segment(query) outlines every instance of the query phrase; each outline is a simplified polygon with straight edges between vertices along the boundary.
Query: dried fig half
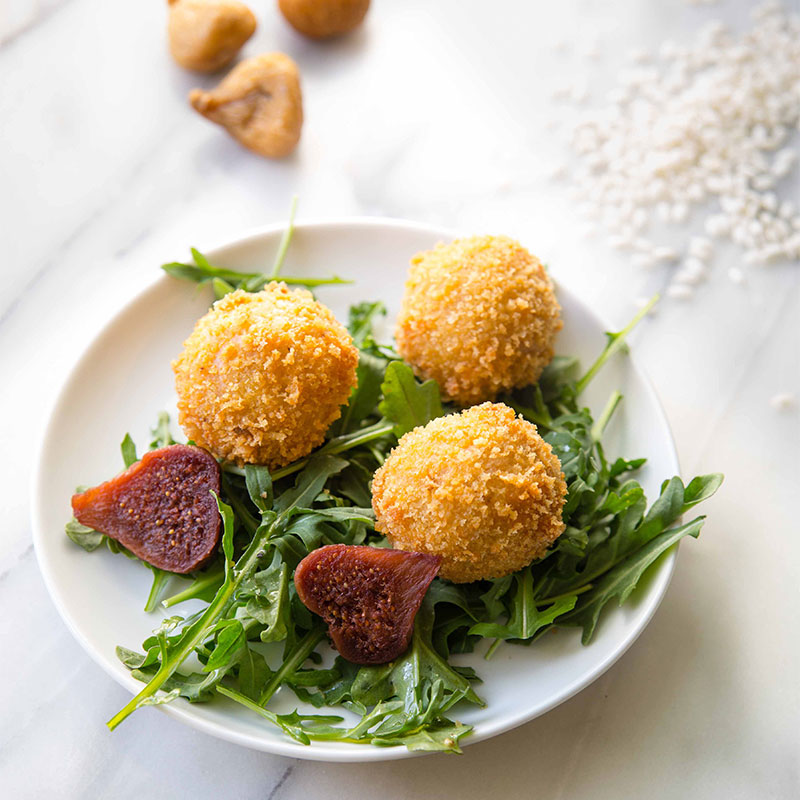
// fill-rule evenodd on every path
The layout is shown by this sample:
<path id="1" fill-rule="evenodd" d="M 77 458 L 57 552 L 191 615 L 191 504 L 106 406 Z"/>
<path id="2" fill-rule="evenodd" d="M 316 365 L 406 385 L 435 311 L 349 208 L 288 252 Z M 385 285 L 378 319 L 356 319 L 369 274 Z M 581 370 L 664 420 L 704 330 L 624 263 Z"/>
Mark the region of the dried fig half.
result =
<path id="1" fill-rule="evenodd" d="M 147 563 L 164 570 L 177 573 L 188 573 L 204 565 L 216 553 L 220 538 L 220 517 L 215 499 L 211 492 L 220 492 L 220 470 L 217 462 L 209 453 L 198 447 L 176 444 L 149 452 L 124 472 L 109 481 L 72 497 L 73 513 L 79 522 L 109 536 Z"/>
<path id="2" fill-rule="evenodd" d="M 248 59 L 237 64 L 215 89 L 207 92 L 197 88 L 190 93 L 189 100 L 194 109 L 210 120 L 222 126 L 245 147 L 259 154 L 272 158 L 285 157 L 294 150 L 299 140 L 303 121 L 302 98 L 298 68 L 292 59 L 281 53 L 275 52 Z"/>
<path id="3" fill-rule="evenodd" d="M 169 48 L 173 58 L 181 67 L 200 72 L 213 72 L 230 63 L 256 29 L 256 20 L 251 10 L 243 3 L 233 0 L 169 0 L 168 35 Z"/>
<path id="4" fill-rule="evenodd" d="M 380 664 L 394 660 L 408 648 L 412 635 L 414 620 L 428 587 L 438 572 L 441 561 L 439 556 L 363 546 L 345 545 L 328 545 L 315 550 L 302 560 L 296 569 L 294 580 L 299 598 L 310 610 L 319 615 L 327 622 L 334 646 L 346 660 L 359 664 Z"/>

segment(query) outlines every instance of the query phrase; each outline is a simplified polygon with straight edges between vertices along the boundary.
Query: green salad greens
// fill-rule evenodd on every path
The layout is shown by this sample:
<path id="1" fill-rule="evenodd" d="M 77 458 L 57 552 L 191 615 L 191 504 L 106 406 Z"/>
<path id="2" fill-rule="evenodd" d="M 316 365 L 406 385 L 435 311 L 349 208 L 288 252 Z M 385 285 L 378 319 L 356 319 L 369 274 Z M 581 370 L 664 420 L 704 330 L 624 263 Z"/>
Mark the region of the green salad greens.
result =
<path id="1" fill-rule="evenodd" d="M 272 472 L 264 467 L 223 465 L 221 493 L 216 500 L 223 523 L 222 545 L 216 559 L 176 592 L 172 586 L 183 578 L 156 570 L 146 609 L 152 610 L 170 586 L 174 591 L 159 604 L 170 610 L 192 599 L 199 611 L 166 617 L 137 652 L 119 646 L 118 657 L 146 686 L 107 723 L 112 730 L 140 706 L 167 703 L 181 696 L 192 702 L 218 701 L 218 694 L 251 710 L 301 744 L 322 740 L 456 752 L 471 728 L 457 721 L 459 707 L 482 706 L 479 675 L 471 668 L 450 664 L 451 655 L 471 652 L 488 640 L 487 659 L 502 642 L 527 645 L 556 627 L 579 627 L 584 645 L 592 640 L 605 605 L 625 602 L 648 567 L 684 536 L 698 537 L 704 518 L 680 519 L 717 490 L 723 478 L 717 473 L 694 478 L 686 486 L 678 476 L 665 480 L 650 506 L 635 475 L 645 459 L 608 459 L 602 445 L 603 431 L 622 398 L 616 391 L 596 420 L 581 402 L 582 391 L 648 309 L 644 309 L 624 331 L 611 335 L 596 362 L 582 375 L 574 358 L 556 357 L 535 385 L 499 398 L 536 425 L 561 462 L 569 490 L 562 515 L 567 528 L 542 559 L 510 576 L 468 584 L 453 584 L 435 578 L 416 618 L 410 649 L 392 663 L 360 667 L 330 654 L 324 622 L 300 603 L 291 577 L 298 563 L 315 548 L 329 544 L 388 546 L 374 527 L 369 481 L 404 432 L 454 410 L 443 404 L 435 382 L 420 383 L 392 349 L 375 342 L 372 323 L 385 311 L 380 303 L 354 305 L 350 312 L 349 329 L 360 351 L 357 386 L 323 446 L 304 459 Z M 278 276 L 288 237 L 271 274 L 238 275 L 212 266 L 197 252 L 194 265 L 165 265 L 169 273 L 200 282 L 211 282 L 218 296 L 238 286 L 252 291 Z M 357 717 L 352 725 L 336 714 L 275 713 L 267 706 L 279 688 L 318 709 L 341 707 Z M 66 533 L 88 551 L 106 542 L 115 552 L 124 549 L 109 539 L 72 521 Z M 173 442 L 164 413 L 154 430 L 151 449 Z M 125 466 L 137 460 L 132 440 L 127 435 L 121 445 Z"/>

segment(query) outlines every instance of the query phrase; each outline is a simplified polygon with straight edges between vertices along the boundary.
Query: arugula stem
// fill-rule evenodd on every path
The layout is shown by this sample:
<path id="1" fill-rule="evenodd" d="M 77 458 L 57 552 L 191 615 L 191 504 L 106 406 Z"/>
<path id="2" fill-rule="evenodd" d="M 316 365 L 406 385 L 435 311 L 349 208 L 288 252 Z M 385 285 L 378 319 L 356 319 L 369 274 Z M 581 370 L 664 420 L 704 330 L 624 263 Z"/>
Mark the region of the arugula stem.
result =
<path id="1" fill-rule="evenodd" d="M 346 285 L 353 284 L 354 280 L 348 280 L 333 276 L 330 278 L 316 278 L 284 277 L 281 276 L 273 280 L 279 280 L 290 286 L 300 286 L 312 289 L 320 286 L 337 285 Z"/>
<path id="2" fill-rule="evenodd" d="M 187 600 L 195 598 L 201 593 L 212 586 L 219 585 L 224 581 L 224 572 L 221 568 L 210 573 L 202 578 L 197 579 L 187 588 L 163 600 L 160 604 L 165 608 L 169 608 Z"/>
<path id="3" fill-rule="evenodd" d="M 214 625 L 223 615 L 227 609 L 229 602 L 241 584 L 260 562 L 258 554 L 264 544 L 270 537 L 276 525 L 280 520 L 276 520 L 265 527 L 254 538 L 233 569 L 234 577 L 221 587 L 214 599 L 199 619 L 191 626 L 176 652 L 163 662 L 154 676 L 140 692 L 115 715 L 107 723 L 109 730 L 113 730 L 141 705 L 142 701 L 149 697 L 153 696 L 203 640 Z"/>
<path id="4" fill-rule="evenodd" d="M 499 639 L 495 639 L 488 649 L 484 657 L 485 660 L 489 661 L 498 648 L 503 642 L 503 639 L 497 638 Z"/>
<path id="5" fill-rule="evenodd" d="M 202 640 L 211 626 L 221 617 L 232 594 L 232 590 L 230 586 L 225 591 L 221 592 L 196 624 L 196 630 L 183 643 L 177 653 L 160 666 L 158 671 L 141 692 L 137 695 L 107 722 L 107 727 L 112 731 L 132 713 L 136 710 L 145 699 L 154 695 Z"/>
<path id="6" fill-rule="evenodd" d="M 153 574 L 153 580 L 146 604 L 144 608 L 145 612 L 151 612 L 156 608 L 160 595 L 171 577 L 172 573 L 159 569 L 155 567 L 151 567 Z"/>
<path id="7" fill-rule="evenodd" d="M 633 554 L 637 553 L 635 550 L 631 552 L 625 552 L 620 556 L 615 557 L 613 561 L 604 563 L 601 568 L 599 568 L 587 575 L 581 575 L 581 579 L 590 581 L 594 581 L 610 572 Z M 701 522 L 706 518 L 701 516 L 681 526 L 664 532 L 659 535 L 663 536 L 681 529 L 687 528 L 696 523 Z M 565 594 L 569 596 L 576 594 L 581 590 L 567 588 Z M 665 524 L 666 528 L 675 521 L 674 519 Z M 588 586 L 593 588 L 593 584 L 589 582 Z M 582 591 L 586 591 L 585 586 Z"/>
<path id="8" fill-rule="evenodd" d="M 385 456 L 378 448 L 374 446 L 370 446 L 368 449 L 379 466 L 382 466 L 385 462 Z"/>
<path id="9" fill-rule="evenodd" d="M 233 700 L 243 706 L 265 718 L 280 728 L 299 743 L 306 745 L 312 740 L 333 740 L 359 744 L 363 744 L 369 741 L 344 737 L 340 735 L 347 732 L 345 728 L 332 728 L 323 733 L 305 729 L 302 724 L 303 717 L 298 717 L 298 721 L 295 726 L 283 722 L 281 717 L 273 712 L 261 707 L 241 693 L 218 684 L 215 688 L 218 693 Z M 339 716 L 317 716 L 304 717 L 313 721 L 343 722 L 343 718 Z"/>
<path id="10" fill-rule="evenodd" d="M 294 231 L 294 223 L 298 200 L 298 196 L 294 195 L 291 202 L 288 223 L 283 233 L 273 266 L 268 276 L 270 280 L 277 278 L 283 265 Z"/>
<path id="11" fill-rule="evenodd" d="M 235 291 L 235 287 L 231 284 L 221 278 L 216 277 L 211 280 L 212 289 L 217 300 L 221 299 L 228 294 Z"/>
<path id="12" fill-rule="evenodd" d="M 383 419 L 372 425 L 351 433 L 331 439 L 328 443 L 315 452 L 314 455 L 321 454 L 335 455 L 373 441 L 393 432 L 394 424 Z M 307 465 L 311 457 L 307 457 L 270 473 L 272 480 L 275 481 L 299 471 Z M 220 466 L 224 471 L 244 477 L 245 473 L 244 469 L 233 464 L 225 463 Z"/>
<path id="13" fill-rule="evenodd" d="M 292 651 L 288 654 L 280 668 L 276 671 L 265 687 L 258 701 L 258 706 L 264 706 L 284 681 L 302 665 L 324 636 L 324 629 L 318 628 L 310 631 L 296 644 Z"/>
<path id="14" fill-rule="evenodd" d="M 537 607 L 549 605 L 564 598 L 582 594 L 592 589 L 594 584 L 588 583 L 578 588 L 558 595 L 557 595 L 534 601 Z"/>
<path id="15" fill-rule="evenodd" d="M 230 486 L 226 484 L 226 497 L 234 512 L 249 536 L 253 536 L 258 528 L 259 524 L 258 520 L 252 515 L 244 503 L 242 503 L 233 491 L 230 491 Z"/>
<path id="16" fill-rule="evenodd" d="M 236 464 L 228 462 L 222 462 L 220 465 L 221 470 L 226 473 L 238 475 L 244 478 L 246 475 L 245 469 L 236 465 Z"/>
<path id="17" fill-rule="evenodd" d="M 320 449 L 319 453 L 338 454 L 380 438 L 394 431 L 394 423 L 383 419 L 372 425 L 351 433 L 331 439 L 327 444 Z"/>
<path id="18" fill-rule="evenodd" d="M 580 395 L 609 358 L 617 352 L 624 344 L 627 336 L 660 299 L 657 293 L 648 302 L 634 317 L 628 325 L 621 331 L 613 336 L 600 355 L 585 374 L 576 382 L 576 394 Z"/>
<path id="19" fill-rule="evenodd" d="M 604 431 L 610 419 L 619 403 L 624 397 L 619 391 L 615 390 L 610 397 L 604 409 L 591 428 L 590 435 L 593 442 L 598 443 L 600 442 Z"/>

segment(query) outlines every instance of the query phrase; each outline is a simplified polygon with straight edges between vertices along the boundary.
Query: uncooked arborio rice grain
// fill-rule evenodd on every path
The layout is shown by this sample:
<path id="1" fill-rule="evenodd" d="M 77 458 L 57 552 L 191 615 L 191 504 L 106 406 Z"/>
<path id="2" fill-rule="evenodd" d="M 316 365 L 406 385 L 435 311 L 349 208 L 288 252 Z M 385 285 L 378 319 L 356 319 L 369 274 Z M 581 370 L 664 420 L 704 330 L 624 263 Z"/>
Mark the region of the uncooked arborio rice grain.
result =
<path id="1" fill-rule="evenodd" d="M 687 221 L 693 209 L 701 206 L 706 214 L 704 228 L 708 237 L 731 240 L 743 249 L 745 264 L 763 264 L 800 258 L 800 217 L 791 200 L 781 197 L 780 181 L 796 168 L 797 153 L 791 142 L 800 118 L 800 16 L 787 14 L 778 3 L 766 3 L 753 10 L 753 28 L 736 37 L 720 22 L 710 23 L 688 47 L 666 41 L 659 51 L 660 61 L 644 63 L 642 59 L 620 76 L 620 86 L 610 93 L 610 105 L 583 117 L 575 127 L 572 145 L 580 164 L 574 178 L 582 190 L 585 215 L 602 223 L 614 248 L 634 250 L 634 241 L 640 243 L 651 221 L 660 220 L 680 226 Z M 696 262 L 708 263 L 714 254 L 711 238 L 699 238 L 685 244 L 693 269 L 678 272 L 694 284 L 700 275 Z M 646 238 L 652 262 L 666 261 L 663 247 Z M 670 294 L 686 298 L 691 293 L 681 290 Z"/>

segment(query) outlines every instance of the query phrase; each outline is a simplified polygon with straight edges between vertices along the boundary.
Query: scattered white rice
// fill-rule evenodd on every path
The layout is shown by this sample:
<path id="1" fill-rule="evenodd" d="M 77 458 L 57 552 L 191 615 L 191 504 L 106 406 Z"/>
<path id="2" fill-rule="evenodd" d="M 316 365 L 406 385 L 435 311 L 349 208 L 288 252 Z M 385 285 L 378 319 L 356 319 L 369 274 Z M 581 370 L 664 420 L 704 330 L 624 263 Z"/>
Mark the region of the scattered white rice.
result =
<path id="1" fill-rule="evenodd" d="M 791 393 L 779 393 L 771 397 L 770 404 L 774 410 L 781 411 L 793 410 L 797 404 L 797 399 L 795 395 Z"/>
<path id="2" fill-rule="evenodd" d="M 746 278 L 743 270 L 737 267 L 731 267 L 728 271 L 728 276 L 732 283 L 740 285 L 746 282 Z"/>
<path id="3" fill-rule="evenodd" d="M 684 255 L 667 295 L 685 300 L 692 296 L 692 289 L 708 277 L 715 250 L 713 239 L 730 240 L 742 249 L 744 264 L 763 265 L 800 258 L 800 215 L 792 199 L 781 197 L 781 181 L 796 169 L 799 154 L 790 141 L 800 125 L 800 15 L 786 13 L 778 3 L 768 2 L 753 9 L 753 28 L 736 37 L 720 22 L 709 23 L 689 45 L 666 41 L 655 56 L 641 48 L 630 52 L 618 86 L 608 93 L 608 106 L 583 115 L 574 128 L 571 145 L 580 162 L 572 177 L 580 190 L 583 214 L 604 228 L 610 247 L 638 253 L 631 260 L 643 268 L 680 259 L 679 254 L 651 240 L 647 230 L 655 220 L 684 228 L 699 209 L 706 236 L 687 237 Z M 566 87 L 557 92 L 559 98 L 584 101 L 584 88 Z M 741 284 L 745 275 L 737 268 L 729 269 L 730 280 Z M 707 4 L 705 0 L 694 0 L 693 5 Z"/>

